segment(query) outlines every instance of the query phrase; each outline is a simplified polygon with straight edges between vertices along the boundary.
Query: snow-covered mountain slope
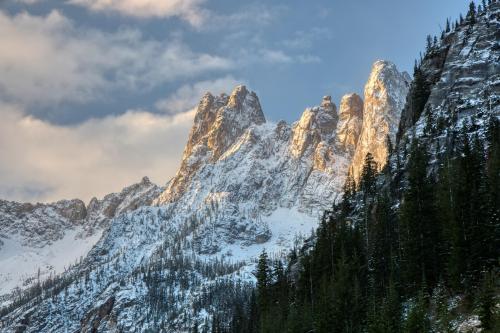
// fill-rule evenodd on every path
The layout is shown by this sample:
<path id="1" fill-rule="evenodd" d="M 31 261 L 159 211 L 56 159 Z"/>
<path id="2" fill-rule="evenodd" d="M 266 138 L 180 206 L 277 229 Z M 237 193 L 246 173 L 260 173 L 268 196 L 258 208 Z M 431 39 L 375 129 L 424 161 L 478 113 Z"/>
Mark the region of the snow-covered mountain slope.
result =
<path id="1" fill-rule="evenodd" d="M 64 200 L 48 204 L 41 204 L 19 203 L 0 200 L 0 294 L 6 294 L 15 287 L 26 287 L 36 282 L 38 278 L 45 279 L 48 275 L 63 272 L 64 268 L 74 263 L 87 253 L 99 239 L 103 231 L 109 224 L 113 217 L 148 204 L 163 190 L 152 183 L 145 177 L 141 182 L 125 188 L 121 192 L 109 194 L 100 200 L 93 198 L 87 206 L 80 200 Z"/>
<path id="2" fill-rule="evenodd" d="M 237 86 L 230 95 L 213 96 L 207 93 L 200 101 L 179 171 L 151 206 L 145 206 L 117 216 L 110 221 L 101 238 L 81 263 L 73 267 L 49 284 L 53 297 L 45 297 L 45 291 L 35 290 L 33 295 L 15 300 L 4 316 L 6 331 L 21 329 L 32 332 L 49 328 L 53 331 L 143 331 L 148 329 L 178 332 L 188 331 L 196 321 L 202 326 L 215 312 L 228 307 L 231 300 L 245 294 L 245 285 L 254 281 L 255 259 L 264 248 L 275 255 L 281 255 L 297 244 L 302 236 L 308 236 L 319 220 L 320 213 L 341 197 L 343 184 L 361 131 L 361 99 L 355 95 L 347 96 L 342 104 L 340 122 L 336 106 L 326 95 L 319 106 L 306 109 L 299 120 L 291 125 L 281 121 L 275 124 L 265 120 L 257 95 L 243 86 Z M 383 86 L 386 75 L 377 81 Z M 376 108 L 377 112 L 384 113 L 385 108 Z M 374 95 L 373 102 L 380 103 Z"/>
<path id="3" fill-rule="evenodd" d="M 404 138 L 416 134 L 421 137 L 425 136 L 424 130 L 427 123 L 434 124 L 441 128 L 454 129 L 464 121 L 475 122 L 480 122 L 493 115 L 499 116 L 500 110 L 500 3 L 492 2 L 488 9 L 477 14 L 477 22 L 473 24 L 465 23 L 458 26 L 456 30 L 446 33 L 438 44 L 431 47 L 422 62 L 420 68 L 422 76 L 428 90 L 428 98 L 422 110 L 409 99 L 401 116 L 398 137 L 399 141 Z"/>

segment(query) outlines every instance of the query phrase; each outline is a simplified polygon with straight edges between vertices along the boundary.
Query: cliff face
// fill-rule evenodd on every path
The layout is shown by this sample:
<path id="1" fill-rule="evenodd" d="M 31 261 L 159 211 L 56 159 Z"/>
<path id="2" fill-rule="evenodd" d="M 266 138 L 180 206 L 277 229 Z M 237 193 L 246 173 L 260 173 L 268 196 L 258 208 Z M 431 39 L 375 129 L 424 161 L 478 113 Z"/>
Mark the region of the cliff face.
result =
<path id="1" fill-rule="evenodd" d="M 337 137 L 337 144 L 338 148 L 349 153 L 351 155 L 353 155 L 356 149 L 359 137 L 361 133 L 363 122 L 363 102 L 360 96 L 354 93 L 343 96 L 340 105 L 340 121 L 337 127 L 336 133 Z"/>
<path id="2" fill-rule="evenodd" d="M 315 150 L 320 143 L 329 144 L 334 140 L 336 125 L 337 127 L 338 118 L 336 105 L 332 102 L 330 96 L 324 96 L 320 106 L 306 109 L 298 122 L 293 125 L 292 134 L 292 139 L 290 149 L 293 156 L 299 158 Z"/>
<path id="3" fill-rule="evenodd" d="M 168 185 L 166 190 L 160 198 L 160 202 L 171 202 L 175 200 L 185 192 L 185 188 L 194 174 L 203 164 L 216 162 L 221 156 L 244 132 L 248 128 L 253 125 L 261 125 L 266 121 L 261 109 L 259 100 L 255 92 L 249 92 L 245 86 L 237 86 L 229 96 L 222 94 L 216 97 L 209 93 L 205 94 L 198 105 L 193 125 L 183 155 L 181 165 L 176 175 Z"/>
<path id="4" fill-rule="evenodd" d="M 451 125 L 473 115 L 476 118 L 488 117 L 492 114 L 498 115 L 500 100 L 500 66 L 499 49 L 500 31 L 499 27 L 500 3 L 492 2 L 487 11 L 479 12 L 476 24 L 470 24 L 466 22 L 455 30 L 445 34 L 440 43 L 433 46 L 425 56 L 419 69 L 423 82 L 419 84 L 412 84 L 407 104 L 404 109 L 401 122 L 399 128 L 398 139 L 402 138 L 413 128 L 420 132 L 424 129 L 426 121 L 439 121 L 446 125 Z M 426 91 L 424 103 L 416 103 L 421 90 Z"/>
<path id="5" fill-rule="evenodd" d="M 410 76 L 406 73 L 400 73 L 394 64 L 386 61 L 377 61 L 373 66 L 370 76 L 365 86 L 364 96 L 363 117 L 363 123 L 351 166 L 352 175 L 356 181 L 359 179 L 367 152 L 372 154 L 380 169 L 384 166 L 387 160 L 388 152 L 388 139 L 394 143 L 398 127 L 402 110 L 404 106 L 410 83 Z"/>

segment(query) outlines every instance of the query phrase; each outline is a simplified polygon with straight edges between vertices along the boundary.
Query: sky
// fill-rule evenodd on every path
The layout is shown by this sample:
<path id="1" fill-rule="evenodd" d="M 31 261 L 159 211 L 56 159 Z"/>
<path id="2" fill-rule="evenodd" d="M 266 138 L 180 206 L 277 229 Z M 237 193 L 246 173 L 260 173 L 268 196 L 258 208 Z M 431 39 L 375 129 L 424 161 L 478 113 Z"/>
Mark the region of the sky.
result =
<path id="1" fill-rule="evenodd" d="M 345 1 L 331 0 L 249 0 L 245 1 L 223 0 L 0 0 L 0 199 L 36 202 L 80 198 L 87 202 L 94 196 L 99 197 L 139 181 L 145 175 L 158 184 L 163 185 L 176 173 L 194 114 L 194 108 L 205 91 L 229 93 L 237 84 L 245 84 L 257 93 L 267 119 L 271 121 L 285 120 L 290 123 L 298 119 L 306 107 L 319 104 L 323 95 L 330 95 L 338 105 L 342 95 L 352 92 L 362 94 L 372 63 L 379 59 L 392 60 L 401 71 L 412 71 L 414 61 L 424 47 L 427 34 L 439 34 L 447 18 L 453 19 L 466 10 L 467 2 L 454 0 L 356 0 Z"/>

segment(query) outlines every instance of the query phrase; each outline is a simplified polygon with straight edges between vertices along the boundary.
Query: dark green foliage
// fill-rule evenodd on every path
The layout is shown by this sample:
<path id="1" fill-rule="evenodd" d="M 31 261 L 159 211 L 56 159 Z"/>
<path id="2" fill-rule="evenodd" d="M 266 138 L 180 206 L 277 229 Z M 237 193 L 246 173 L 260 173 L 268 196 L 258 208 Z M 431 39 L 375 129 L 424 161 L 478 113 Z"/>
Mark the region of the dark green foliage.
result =
<path id="1" fill-rule="evenodd" d="M 360 179 L 360 188 L 364 194 L 368 195 L 372 195 L 374 191 L 375 187 L 375 183 L 377 172 L 377 164 L 373 157 L 372 153 L 367 153 L 365 157 L 364 163 Z"/>
<path id="2" fill-rule="evenodd" d="M 498 292 L 500 277 L 497 272 L 490 272 L 485 274 L 478 293 L 477 300 L 477 305 L 479 318 L 481 322 L 481 328 L 486 332 L 497 332 L 493 330 L 498 327 L 499 321 L 499 317 L 500 313 L 497 313 L 496 306 L 497 301 L 496 296 Z"/>
<path id="3" fill-rule="evenodd" d="M 418 295 L 415 302 L 411 308 L 405 323 L 403 333 L 424 333 L 431 332 L 430 319 L 429 321 L 428 314 L 427 297 L 424 291 L 422 289 Z"/>
<path id="4" fill-rule="evenodd" d="M 395 196 L 387 189 L 395 187 L 383 183 L 371 156 L 367 156 L 357 191 L 351 176 L 346 179 L 344 199 L 330 211 L 325 212 L 314 238 L 314 244 L 298 254 L 295 249 L 290 255 L 288 266 L 283 266 L 281 261 L 271 262 L 264 252 L 259 261 L 257 274 L 259 302 L 256 309 L 249 313 L 252 322 L 260 322 L 257 330 L 244 332 L 348 332 L 393 333 L 453 332 L 453 324 L 458 318 L 457 309 L 450 306 L 450 298 L 460 294 L 465 311 L 477 311 L 486 332 L 496 332 L 499 315 L 494 306 L 498 300 L 498 275 L 498 222 L 500 163 L 500 126 L 498 120 L 492 120 L 485 141 L 472 131 L 474 126 L 464 126 L 463 130 L 450 137 L 450 148 L 439 156 L 437 161 L 430 162 L 427 147 L 417 140 L 413 141 L 408 152 L 403 189 L 400 196 Z"/>
<path id="5" fill-rule="evenodd" d="M 435 205 L 434 182 L 427 172 L 429 163 L 426 149 L 415 139 L 411 146 L 410 156 L 407 168 L 408 174 L 408 186 L 403 196 L 400 213 L 403 276 L 405 280 L 414 282 L 407 287 L 415 291 L 421 288 L 421 282 L 425 282 L 431 287 L 436 285 L 439 278 L 441 263 L 439 246 L 442 242 L 440 226 L 436 218 L 437 214 Z"/>
<path id="6" fill-rule="evenodd" d="M 472 0 L 469 5 L 469 9 L 467 15 L 468 24 L 473 25 L 476 23 L 476 18 L 477 14 L 476 7 L 475 3 Z"/>
<path id="7" fill-rule="evenodd" d="M 412 108 L 412 123 L 415 123 L 420 117 L 424 109 L 430 94 L 430 89 L 431 87 L 422 69 L 420 64 L 416 62 L 414 68 L 413 79 L 407 99 L 407 107 Z M 431 44 L 428 44 L 428 47 L 426 51 L 426 56 L 431 52 L 432 48 Z M 428 43 L 430 43 L 430 39 L 428 39 Z"/>

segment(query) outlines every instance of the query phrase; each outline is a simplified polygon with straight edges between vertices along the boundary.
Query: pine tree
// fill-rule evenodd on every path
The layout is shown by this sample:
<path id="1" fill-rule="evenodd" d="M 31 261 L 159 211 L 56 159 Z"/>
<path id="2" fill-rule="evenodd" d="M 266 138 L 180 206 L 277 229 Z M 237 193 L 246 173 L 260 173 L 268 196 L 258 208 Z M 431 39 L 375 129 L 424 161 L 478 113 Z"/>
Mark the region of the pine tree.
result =
<path id="1" fill-rule="evenodd" d="M 426 42 L 426 55 L 430 53 L 432 49 L 432 39 L 431 35 L 427 35 Z"/>
<path id="2" fill-rule="evenodd" d="M 484 274 L 483 280 L 480 288 L 478 298 L 478 302 L 479 318 L 481 322 L 481 327 L 485 332 L 489 332 L 494 326 L 496 302 L 495 297 L 496 299 L 495 281 L 500 281 L 500 276 L 492 272 Z"/>
<path id="3" fill-rule="evenodd" d="M 372 153 L 367 153 L 364 160 L 364 163 L 360 179 L 360 188 L 363 192 L 366 197 L 372 195 L 375 187 L 375 183 L 377 171 L 377 163 L 374 159 Z"/>
<path id="4" fill-rule="evenodd" d="M 409 96 L 410 105 L 413 111 L 413 119 L 412 119 L 414 123 L 419 119 L 424 109 L 426 103 L 430 94 L 430 87 L 426 80 L 425 75 L 419 65 L 414 68 L 414 78 Z"/>
<path id="5" fill-rule="evenodd" d="M 450 22 L 448 18 L 447 19 L 446 21 L 445 32 L 448 33 L 451 31 L 450 25 Z"/>
<path id="6" fill-rule="evenodd" d="M 416 302 L 411 309 L 408 315 L 407 319 L 405 323 L 404 333 L 425 333 L 430 332 L 430 324 L 427 311 L 427 304 L 426 295 L 424 291 L 420 289 Z"/>
<path id="7" fill-rule="evenodd" d="M 469 10 L 467 14 L 467 18 L 468 22 L 470 25 L 474 25 L 476 22 L 476 17 L 477 15 L 475 3 L 472 0 L 469 5 Z"/>
<path id="8" fill-rule="evenodd" d="M 259 257 L 256 276 L 257 280 L 257 297 L 259 313 L 259 320 L 260 328 L 263 329 L 267 327 L 268 323 L 268 317 L 271 307 L 271 295 L 270 288 L 272 280 L 271 277 L 271 271 L 269 267 L 269 259 L 265 249 L 264 249 Z"/>
<path id="9" fill-rule="evenodd" d="M 423 275 L 431 287 L 438 282 L 441 264 L 439 244 L 441 244 L 441 233 L 440 226 L 436 218 L 436 210 L 434 198 L 435 194 L 432 180 L 427 176 L 428 156 L 424 146 L 419 144 L 418 140 L 414 139 L 411 146 L 411 150 L 408 165 L 408 184 L 407 189 L 404 193 L 400 211 L 401 224 L 403 229 L 402 244 L 403 249 L 405 277 L 410 285 L 413 283 L 413 287 L 418 287 Z"/>
<path id="10" fill-rule="evenodd" d="M 384 294 L 391 275 L 392 263 L 398 244 L 394 226 L 391 215 L 390 208 L 390 201 L 387 193 L 383 193 L 377 196 L 374 218 L 371 229 L 372 237 L 369 252 L 370 271 L 375 285 L 373 286 L 375 295 Z"/>

